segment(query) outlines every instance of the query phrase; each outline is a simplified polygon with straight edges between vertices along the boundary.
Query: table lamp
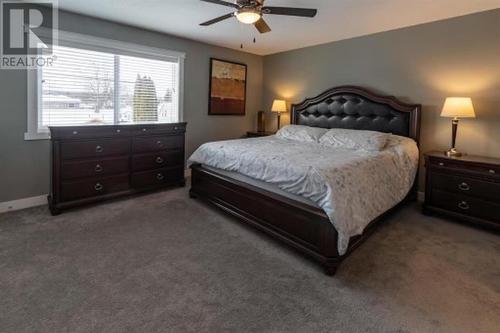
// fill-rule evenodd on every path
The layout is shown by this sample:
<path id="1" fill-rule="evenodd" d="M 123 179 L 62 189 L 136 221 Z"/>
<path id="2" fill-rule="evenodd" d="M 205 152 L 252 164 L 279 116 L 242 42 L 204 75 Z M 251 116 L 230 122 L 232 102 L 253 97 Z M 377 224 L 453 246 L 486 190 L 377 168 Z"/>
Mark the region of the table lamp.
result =
<path id="1" fill-rule="evenodd" d="M 282 100 L 275 99 L 273 102 L 271 110 L 272 112 L 276 112 L 277 114 L 278 131 L 280 128 L 280 119 L 281 113 L 287 112 L 287 110 L 286 101 Z"/>
<path id="2" fill-rule="evenodd" d="M 452 139 L 451 148 L 444 153 L 450 157 L 458 157 L 462 156 L 462 153 L 458 152 L 455 147 L 458 124 L 460 118 L 475 118 L 475 114 L 473 104 L 471 98 L 465 97 L 448 97 L 446 99 L 441 113 L 441 117 L 445 117 L 452 118 Z"/>

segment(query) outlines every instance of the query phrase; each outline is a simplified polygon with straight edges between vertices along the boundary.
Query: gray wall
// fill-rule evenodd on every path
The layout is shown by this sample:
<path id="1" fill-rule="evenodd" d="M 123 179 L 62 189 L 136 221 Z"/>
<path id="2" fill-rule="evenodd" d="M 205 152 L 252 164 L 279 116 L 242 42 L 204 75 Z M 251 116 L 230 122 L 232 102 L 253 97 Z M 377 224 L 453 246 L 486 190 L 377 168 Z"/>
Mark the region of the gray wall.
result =
<path id="1" fill-rule="evenodd" d="M 262 57 L 241 52 L 135 28 L 84 16 L 60 12 L 60 29 L 95 36 L 185 52 L 187 56 L 185 66 L 184 120 L 188 122 L 187 139 L 187 154 L 191 153 L 200 144 L 207 141 L 240 137 L 255 127 L 256 113 L 260 108 L 262 99 L 263 61 Z M 50 150 L 48 141 L 24 141 L 23 136 L 26 131 L 26 72 L 17 70 L 0 70 L 0 202 L 45 194 L 49 191 Z M 248 67 L 247 98 L 247 113 L 246 117 L 230 116 L 208 116 L 209 57 L 214 57 L 246 63 Z"/>
<path id="2" fill-rule="evenodd" d="M 440 118 L 441 107 L 446 96 L 462 95 L 472 97 L 475 105 L 477 119 L 460 121 L 457 144 L 458 148 L 469 153 L 500 157 L 500 9 L 453 19 L 311 47 L 264 57 L 264 91 L 263 108 L 269 109 L 274 97 L 282 97 L 292 103 L 314 96 L 331 87 L 348 84 L 363 86 L 385 94 L 395 95 L 405 101 L 423 104 L 421 140 L 421 151 L 446 149 L 450 143 L 451 131 L 451 119 Z"/>
<path id="3" fill-rule="evenodd" d="M 478 118 L 460 122 L 458 147 L 466 152 L 500 157 L 500 63 L 500 9 L 467 16 L 353 39 L 262 57 L 91 18 L 63 12 L 60 18 L 60 29 L 102 37 L 186 52 L 184 110 L 188 128 L 187 140 L 188 154 L 205 141 L 239 137 L 255 126 L 255 112 L 262 107 L 269 109 L 273 98 L 281 97 L 296 103 L 336 85 L 352 84 L 371 88 L 382 93 L 394 95 L 405 101 L 423 104 L 423 117 L 421 139 L 421 151 L 447 148 L 450 140 L 450 120 L 438 117 L 445 96 L 458 95 L 472 96 Z M 2 71 L 0 77 L 0 202 L 44 194 L 49 191 L 49 141 L 24 141 L 23 135 L 26 130 L 26 76 L 24 71 Z M 209 57 L 215 57 L 248 63 L 247 117 L 207 116 Z M 268 116 L 268 129 L 275 129 L 274 117 Z"/>

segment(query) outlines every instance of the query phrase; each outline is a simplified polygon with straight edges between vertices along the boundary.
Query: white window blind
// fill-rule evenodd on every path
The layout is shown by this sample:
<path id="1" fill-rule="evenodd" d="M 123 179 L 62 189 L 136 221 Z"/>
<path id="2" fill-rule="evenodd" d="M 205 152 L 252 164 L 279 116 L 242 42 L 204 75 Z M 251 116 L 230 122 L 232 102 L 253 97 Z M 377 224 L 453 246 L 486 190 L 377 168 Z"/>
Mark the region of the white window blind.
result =
<path id="1" fill-rule="evenodd" d="M 38 104 L 38 132 L 46 132 L 48 126 L 149 123 L 154 122 L 166 123 L 179 121 L 179 61 L 170 61 L 106 52 L 102 52 L 86 49 L 62 46 L 54 46 L 53 53 L 56 57 L 53 66 L 42 67 L 39 71 L 39 85 L 38 89 L 40 96 Z"/>

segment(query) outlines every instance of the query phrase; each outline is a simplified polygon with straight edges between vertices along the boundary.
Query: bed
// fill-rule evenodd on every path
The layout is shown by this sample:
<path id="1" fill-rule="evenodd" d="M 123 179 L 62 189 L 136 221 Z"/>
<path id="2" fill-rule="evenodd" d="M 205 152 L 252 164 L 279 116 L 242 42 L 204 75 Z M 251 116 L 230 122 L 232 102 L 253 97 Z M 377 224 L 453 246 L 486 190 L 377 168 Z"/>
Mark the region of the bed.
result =
<path id="1" fill-rule="evenodd" d="M 342 261 L 369 236 L 383 218 L 406 201 L 417 199 L 416 166 L 413 173 L 406 171 L 403 164 L 393 163 L 392 151 L 366 156 L 348 154 L 311 144 L 298 145 L 271 137 L 229 141 L 225 143 L 213 143 L 202 146 L 191 158 L 192 182 L 189 196 L 204 200 L 245 222 L 300 251 L 322 265 L 326 274 L 333 275 Z M 402 102 L 393 97 L 380 95 L 359 87 L 344 86 L 331 89 L 319 95 L 292 106 L 291 123 L 319 129 L 338 128 L 356 130 L 368 130 L 392 134 L 403 142 L 410 141 L 418 146 L 421 106 Z M 235 146 L 251 159 L 262 166 L 254 170 L 267 169 L 272 170 L 272 160 L 277 159 L 283 166 L 283 160 L 289 169 L 309 175 L 307 160 L 316 161 L 315 156 L 327 167 L 330 163 L 339 167 L 330 171 L 329 185 L 333 184 L 340 178 L 351 178 L 357 189 L 376 194 L 377 182 L 363 182 L 352 174 L 358 169 L 364 168 L 376 170 L 386 165 L 387 169 L 377 181 L 382 182 L 384 173 L 387 181 L 402 179 L 407 185 L 403 196 L 401 190 L 387 203 L 376 201 L 356 200 L 356 190 L 347 197 L 340 198 L 346 191 L 334 191 L 336 186 L 329 186 L 331 201 L 320 198 L 304 189 L 320 182 L 301 184 L 302 192 L 291 187 L 294 183 L 274 172 L 275 183 L 263 176 L 259 177 L 262 172 L 223 167 L 225 161 L 230 166 L 230 153 Z M 344 225 L 355 225 L 354 221 L 369 218 L 361 228 L 344 229 Z M 342 175 L 342 166 L 350 164 L 356 167 L 349 169 L 349 177 Z M 219 155 L 220 164 L 209 162 L 211 155 Z M 336 209 L 328 209 L 328 202 L 344 202 L 336 205 Z M 369 161 L 377 159 L 386 163 L 379 166 Z M 347 209 L 341 209 L 349 202 L 358 202 Z M 371 205 L 378 206 L 377 210 L 363 209 Z M 350 216 L 353 222 L 344 220 Z M 223 160 L 226 153 L 228 161 Z M 418 165 L 418 148 L 416 156 Z M 378 172 L 373 172 L 374 178 Z M 382 196 L 390 191 L 384 191 Z"/>

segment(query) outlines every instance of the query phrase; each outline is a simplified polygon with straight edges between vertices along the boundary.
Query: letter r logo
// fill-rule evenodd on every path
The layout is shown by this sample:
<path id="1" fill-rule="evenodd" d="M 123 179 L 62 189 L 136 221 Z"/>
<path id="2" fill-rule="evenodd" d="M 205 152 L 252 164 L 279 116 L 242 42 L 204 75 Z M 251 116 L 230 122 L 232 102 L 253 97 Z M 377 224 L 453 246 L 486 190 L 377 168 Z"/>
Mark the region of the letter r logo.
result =
<path id="1" fill-rule="evenodd" d="M 34 0 L 21 2 L 9 0 L 0 0 L 1 6 L 1 25 L 2 55 L 25 55 L 37 53 L 40 48 L 48 48 L 47 44 L 53 44 L 54 14 L 54 0 Z M 47 36 L 47 33 L 44 34 L 44 41 L 38 36 L 42 27 L 47 31 L 52 31 L 52 36 Z"/>

